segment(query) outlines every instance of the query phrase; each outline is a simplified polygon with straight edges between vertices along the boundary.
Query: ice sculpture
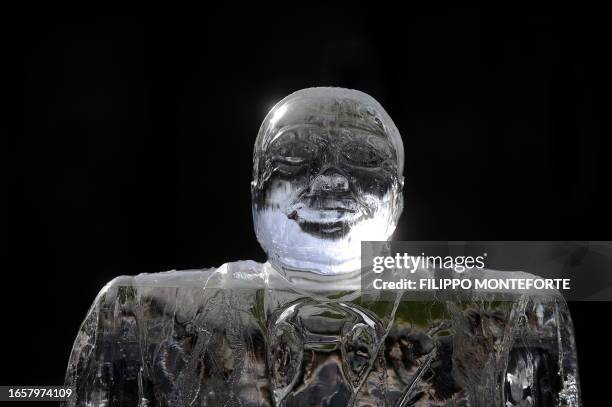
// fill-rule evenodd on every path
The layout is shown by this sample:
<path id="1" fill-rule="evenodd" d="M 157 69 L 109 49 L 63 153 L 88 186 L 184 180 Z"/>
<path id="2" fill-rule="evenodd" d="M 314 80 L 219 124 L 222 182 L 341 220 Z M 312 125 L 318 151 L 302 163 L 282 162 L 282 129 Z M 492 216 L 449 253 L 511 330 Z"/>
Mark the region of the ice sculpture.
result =
<path id="1" fill-rule="evenodd" d="M 269 262 L 237 261 L 207 270 L 175 271 L 119 277 L 107 284 L 96 298 L 75 340 L 66 375 L 66 384 L 75 387 L 76 395 L 67 404 L 76 406 L 580 406 L 573 328 L 567 307 L 561 296 L 523 296 L 514 301 L 489 301 L 485 297 L 464 301 L 379 301 L 360 295 L 359 246 L 361 240 L 386 240 L 391 236 L 402 209 L 403 147 L 399 132 L 382 107 L 373 98 L 359 91 L 336 88 L 310 88 L 293 93 L 277 104 L 265 118 L 255 144 L 252 192 L 254 222 L 258 239 L 269 257 Z"/>

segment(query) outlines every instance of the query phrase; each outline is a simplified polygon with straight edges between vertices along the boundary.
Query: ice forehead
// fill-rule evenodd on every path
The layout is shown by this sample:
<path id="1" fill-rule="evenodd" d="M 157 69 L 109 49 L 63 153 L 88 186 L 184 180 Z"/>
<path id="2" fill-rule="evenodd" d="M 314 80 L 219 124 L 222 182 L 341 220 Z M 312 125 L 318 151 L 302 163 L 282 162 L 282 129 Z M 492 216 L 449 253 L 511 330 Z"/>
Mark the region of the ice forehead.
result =
<path id="1" fill-rule="evenodd" d="M 370 129 L 378 133 L 384 133 L 389 139 L 397 154 L 399 175 L 403 174 L 404 156 L 403 143 L 399 132 L 392 120 L 381 105 L 372 96 L 357 90 L 335 87 L 316 87 L 299 90 L 287 96 L 275 105 L 266 116 L 260 128 L 255 145 L 256 153 L 266 149 L 279 130 L 287 126 L 299 124 L 311 124 L 325 126 L 338 126 Z"/>

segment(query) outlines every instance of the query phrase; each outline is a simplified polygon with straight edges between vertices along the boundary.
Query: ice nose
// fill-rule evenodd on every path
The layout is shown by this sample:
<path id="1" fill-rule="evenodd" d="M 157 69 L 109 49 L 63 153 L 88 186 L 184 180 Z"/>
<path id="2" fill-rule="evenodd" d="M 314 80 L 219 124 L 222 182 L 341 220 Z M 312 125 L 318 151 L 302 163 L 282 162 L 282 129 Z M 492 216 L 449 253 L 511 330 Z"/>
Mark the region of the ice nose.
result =
<path id="1" fill-rule="evenodd" d="M 336 170 L 331 168 L 316 176 L 311 185 L 311 192 L 347 192 L 349 189 L 349 183 L 347 178 L 343 174 Z"/>

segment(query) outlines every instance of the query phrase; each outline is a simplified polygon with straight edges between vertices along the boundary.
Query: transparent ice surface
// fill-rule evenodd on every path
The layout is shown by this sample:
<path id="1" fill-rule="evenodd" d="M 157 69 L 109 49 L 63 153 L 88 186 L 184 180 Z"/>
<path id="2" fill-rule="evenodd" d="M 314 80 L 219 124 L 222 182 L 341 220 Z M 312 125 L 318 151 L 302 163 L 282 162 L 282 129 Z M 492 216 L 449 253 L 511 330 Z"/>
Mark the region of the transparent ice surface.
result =
<path id="1" fill-rule="evenodd" d="M 463 301 L 401 301 L 383 301 L 360 292 L 359 240 L 386 240 L 393 232 L 402 207 L 403 146 L 393 122 L 375 100 L 361 92 L 336 88 L 315 88 L 296 92 L 277 104 L 263 122 L 254 152 L 253 215 L 258 238 L 269 257 L 269 262 L 239 261 L 210 269 L 167 272 L 118 277 L 105 286 L 95 300 L 75 340 L 65 380 L 77 393 L 67 404 L 73 406 L 580 406 L 573 326 L 562 296 L 518 296 L 512 301 L 495 301 L 482 294 Z"/>

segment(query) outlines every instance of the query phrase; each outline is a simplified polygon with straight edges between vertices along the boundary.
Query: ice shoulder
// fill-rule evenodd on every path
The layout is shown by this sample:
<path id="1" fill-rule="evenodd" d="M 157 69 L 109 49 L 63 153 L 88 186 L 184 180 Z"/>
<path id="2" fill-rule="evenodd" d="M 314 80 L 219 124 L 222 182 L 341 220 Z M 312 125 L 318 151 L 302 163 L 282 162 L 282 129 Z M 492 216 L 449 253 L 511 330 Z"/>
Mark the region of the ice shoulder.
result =
<path id="1" fill-rule="evenodd" d="M 133 276 L 125 275 L 116 277 L 105 285 L 99 295 L 103 294 L 113 288 L 130 286 L 131 287 L 169 288 L 173 287 L 180 288 L 188 288 L 203 287 L 215 288 L 234 287 L 238 288 L 243 285 L 251 288 L 265 282 L 266 277 L 263 264 L 249 260 L 226 263 L 216 268 L 174 270 L 152 273 L 143 273 Z"/>

